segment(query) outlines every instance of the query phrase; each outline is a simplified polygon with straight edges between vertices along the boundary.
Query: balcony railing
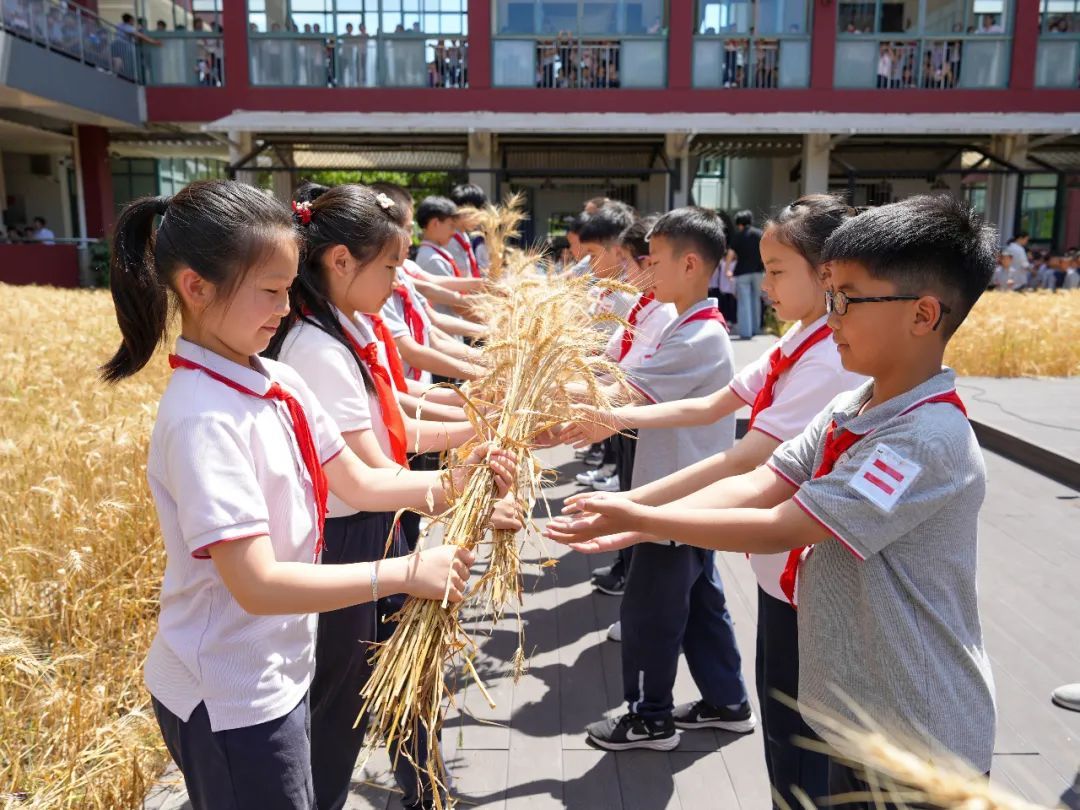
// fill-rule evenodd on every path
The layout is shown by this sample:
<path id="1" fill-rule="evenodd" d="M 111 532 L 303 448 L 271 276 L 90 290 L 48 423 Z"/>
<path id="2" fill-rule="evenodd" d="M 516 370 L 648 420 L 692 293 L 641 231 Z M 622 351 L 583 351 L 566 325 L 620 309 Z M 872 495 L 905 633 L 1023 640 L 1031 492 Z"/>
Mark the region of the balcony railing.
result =
<path id="1" fill-rule="evenodd" d="M 132 82 L 139 82 L 141 78 L 138 49 L 133 34 L 122 31 L 94 14 L 76 5 L 45 0 L 2 0 L 2 27 L 10 34 L 82 63 Z"/>
<path id="2" fill-rule="evenodd" d="M 406 34 L 347 37 L 330 37 L 320 34 L 253 34 L 249 38 L 252 84 L 267 86 L 354 87 L 431 87 L 460 88 L 468 85 L 468 44 L 465 38 L 446 38 Z"/>
<path id="3" fill-rule="evenodd" d="M 155 32 L 155 39 L 159 45 L 144 45 L 142 52 L 146 83 L 152 85 L 223 86 L 224 80 L 223 37 L 219 34 L 206 34 L 199 32 Z"/>
<path id="4" fill-rule="evenodd" d="M 693 55 L 693 86 L 700 88 L 742 88 L 765 89 L 807 87 L 809 82 L 810 38 L 806 35 L 789 35 L 774 37 L 720 37 L 708 35 L 695 37 Z"/>
<path id="5" fill-rule="evenodd" d="M 1036 62 L 1036 86 L 1044 88 L 1080 88 L 1080 32 L 1045 34 L 1039 39 Z"/>
<path id="6" fill-rule="evenodd" d="M 834 82 L 837 88 L 920 89 L 988 89 L 1005 87 L 1008 81 L 1011 40 L 1008 36 L 982 35 L 914 38 L 903 36 L 888 37 L 843 34 L 838 38 L 836 56 Z"/>
<path id="7" fill-rule="evenodd" d="M 493 85 L 500 87 L 530 87 L 554 89 L 661 88 L 667 86 L 667 38 L 655 36 L 623 37 L 608 39 L 562 39 L 547 37 L 497 37 L 493 43 Z"/>

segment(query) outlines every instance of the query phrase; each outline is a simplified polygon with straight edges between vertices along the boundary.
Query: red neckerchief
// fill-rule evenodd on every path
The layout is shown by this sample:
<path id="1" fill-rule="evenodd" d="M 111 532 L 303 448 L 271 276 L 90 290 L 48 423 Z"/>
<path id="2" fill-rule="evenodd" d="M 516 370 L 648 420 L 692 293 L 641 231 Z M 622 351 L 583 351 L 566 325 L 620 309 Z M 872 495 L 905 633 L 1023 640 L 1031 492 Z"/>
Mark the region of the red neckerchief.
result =
<path id="1" fill-rule="evenodd" d="M 436 253 L 449 262 L 452 267 L 454 277 L 460 278 L 465 277 L 452 255 L 447 251 L 429 240 L 424 240 L 421 244 L 431 247 Z"/>
<path id="2" fill-rule="evenodd" d="M 319 556 L 325 546 L 325 523 L 327 508 L 328 482 L 319 458 L 314 438 L 306 415 L 300 402 L 277 383 L 273 382 L 266 394 L 259 394 L 227 377 L 190 360 L 171 353 L 168 358 L 171 369 L 182 368 L 201 371 L 213 379 L 237 391 L 256 398 L 281 401 L 286 405 L 301 458 L 312 482 L 315 500 L 317 521 L 317 534 L 315 557 Z"/>
<path id="3" fill-rule="evenodd" d="M 426 345 L 424 321 L 411 295 L 407 285 L 401 284 L 394 287 L 394 294 L 400 298 L 402 305 L 404 319 L 414 340 L 421 345 Z M 421 370 L 417 368 L 412 368 L 409 376 L 415 380 L 420 380 Z"/>
<path id="4" fill-rule="evenodd" d="M 461 232 L 455 232 L 453 236 L 454 240 L 462 247 L 466 254 L 471 274 L 473 278 L 482 278 L 481 271 L 471 243 Z"/>
<path id="5" fill-rule="evenodd" d="M 857 434 L 847 430 L 839 436 L 836 435 L 837 427 L 834 420 L 829 426 L 825 436 L 822 460 L 812 478 L 819 478 L 831 473 L 838 459 L 867 434 Z M 799 567 L 804 557 L 804 552 L 808 552 L 813 547 L 801 547 L 790 551 L 780 578 L 780 587 L 790 603 L 795 607 L 795 592 Z M 967 417 L 966 408 L 955 390 L 926 399 L 917 403 L 897 416 L 902 416 L 924 405 L 934 403 L 948 403 L 954 405 Z"/>
<path id="6" fill-rule="evenodd" d="M 380 363 L 378 351 L 378 340 L 361 346 L 354 336 L 343 326 L 345 335 L 357 355 L 365 364 L 372 376 L 383 421 L 388 433 L 393 460 L 403 466 L 407 466 L 407 439 L 403 419 L 397 403 L 394 386 L 390 371 Z"/>
<path id="7" fill-rule="evenodd" d="M 625 358 L 631 349 L 636 335 L 635 331 L 638 316 L 644 308 L 654 301 L 654 294 L 651 290 L 641 295 L 630 312 L 627 319 L 629 327 L 624 329 L 622 334 L 618 360 L 620 362 Z"/>
<path id="8" fill-rule="evenodd" d="M 759 413 L 773 404 L 775 386 L 780 377 L 792 368 L 810 348 L 828 338 L 832 332 L 827 324 L 823 324 L 803 341 L 795 351 L 788 357 L 783 354 L 781 347 L 777 346 L 770 355 L 769 366 L 765 380 L 753 403 L 749 424 L 751 428 Z"/>
<path id="9" fill-rule="evenodd" d="M 715 303 L 712 303 L 711 307 L 701 309 L 677 324 L 665 337 L 669 337 L 687 325 L 694 322 L 711 320 L 719 323 L 726 328 L 726 322 L 723 316 L 719 311 Z M 656 350 L 659 350 L 663 341 L 657 344 Z"/>
<path id="10" fill-rule="evenodd" d="M 383 319 L 379 315 L 372 313 L 366 313 L 366 317 L 370 320 L 374 332 L 379 342 L 383 344 L 387 357 L 391 376 L 398 391 L 407 392 L 407 385 L 404 373 L 402 359 L 391 334 Z"/>

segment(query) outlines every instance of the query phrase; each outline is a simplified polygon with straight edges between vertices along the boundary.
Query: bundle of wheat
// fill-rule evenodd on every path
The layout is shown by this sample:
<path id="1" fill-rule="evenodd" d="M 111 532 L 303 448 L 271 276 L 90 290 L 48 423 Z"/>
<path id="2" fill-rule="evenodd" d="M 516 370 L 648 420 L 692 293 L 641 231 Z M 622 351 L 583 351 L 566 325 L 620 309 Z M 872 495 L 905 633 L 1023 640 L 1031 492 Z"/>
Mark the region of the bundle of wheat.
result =
<path id="1" fill-rule="evenodd" d="M 582 279 L 550 281 L 531 276 L 532 256 L 514 255 L 503 267 L 502 281 L 489 290 L 481 304 L 494 337 L 483 347 L 486 374 L 462 390 L 480 437 L 498 447 L 515 451 L 518 457 L 517 498 L 530 504 L 542 496 L 542 473 L 531 449 L 540 436 L 571 417 L 573 403 L 583 397 L 593 405 L 609 404 L 598 378 L 619 379 L 619 368 L 602 353 L 605 335 L 589 326 L 593 320 L 588 282 Z M 436 789 L 436 805 L 443 807 L 441 793 L 448 781 L 437 743 L 446 705 L 453 703 L 453 691 L 445 683 L 446 668 L 458 658 L 490 704 L 494 705 L 471 663 L 476 647 L 462 627 L 462 607 L 410 598 L 398 614 L 398 627 L 391 639 L 373 654 L 374 672 L 362 691 L 369 714 L 369 746 L 384 744 L 401 755 L 425 760 L 426 775 Z M 489 541 L 487 525 L 496 495 L 489 470 L 480 468 L 460 493 L 452 493 L 451 508 L 433 521 L 444 526 L 444 541 L 474 549 L 491 544 L 486 566 L 465 602 L 496 618 L 521 593 L 520 546 L 512 532 L 494 532 Z M 518 672 L 524 664 L 524 650 L 520 646 L 513 661 Z"/>

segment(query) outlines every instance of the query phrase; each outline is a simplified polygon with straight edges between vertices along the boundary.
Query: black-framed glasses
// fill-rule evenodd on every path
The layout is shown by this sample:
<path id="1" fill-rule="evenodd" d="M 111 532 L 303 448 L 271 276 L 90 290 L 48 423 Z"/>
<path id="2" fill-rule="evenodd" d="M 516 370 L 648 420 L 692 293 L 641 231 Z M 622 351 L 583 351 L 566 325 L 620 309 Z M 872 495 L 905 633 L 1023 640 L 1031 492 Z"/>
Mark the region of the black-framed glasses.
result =
<path id="1" fill-rule="evenodd" d="M 925 296 L 912 295 L 877 296 L 865 297 L 852 297 L 843 292 L 826 290 L 824 294 L 827 314 L 835 313 L 839 316 L 845 316 L 850 304 L 902 301 L 915 301 Z M 940 310 L 939 317 L 933 328 L 937 329 L 944 315 L 951 313 L 951 309 L 939 299 L 935 299 L 939 304 Z"/>

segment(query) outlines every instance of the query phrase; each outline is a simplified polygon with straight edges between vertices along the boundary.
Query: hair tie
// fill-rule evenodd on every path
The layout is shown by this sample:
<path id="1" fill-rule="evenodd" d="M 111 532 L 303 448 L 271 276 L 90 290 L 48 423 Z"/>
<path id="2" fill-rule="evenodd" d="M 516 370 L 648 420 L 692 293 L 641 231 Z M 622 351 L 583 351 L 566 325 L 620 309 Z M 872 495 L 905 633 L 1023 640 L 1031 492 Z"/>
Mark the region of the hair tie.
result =
<path id="1" fill-rule="evenodd" d="M 376 195 L 376 200 L 383 210 L 388 210 L 394 206 L 394 201 L 389 196 L 381 192 Z"/>
<path id="2" fill-rule="evenodd" d="M 294 215 L 298 217 L 301 224 L 306 226 L 310 224 L 312 217 L 312 209 L 311 202 L 307 201 L 299 203 L 293 200 L 292 207 Z"/>

